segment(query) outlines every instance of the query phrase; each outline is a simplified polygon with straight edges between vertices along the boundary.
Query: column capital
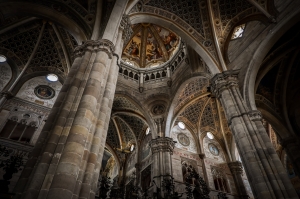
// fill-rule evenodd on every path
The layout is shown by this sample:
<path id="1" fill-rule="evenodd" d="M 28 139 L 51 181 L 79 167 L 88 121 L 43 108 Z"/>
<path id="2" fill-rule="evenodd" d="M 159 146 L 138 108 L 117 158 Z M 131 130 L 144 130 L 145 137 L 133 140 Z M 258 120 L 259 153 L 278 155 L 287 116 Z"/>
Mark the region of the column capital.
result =
<path id="1" fill-rule="evenodd" d="M 152 139 L 149 144 L 151 148 L 152 154 L 162 151 L 163 152 L 170 152 L 171 156 L 173 153 L 173 151 L 175 144 L 172 138 L 166 137 L 159 137 L 155 139 Z"/>
<path id="2" fill-rule="evenodd" d="M 128 42 L 133 33 L 133 31 L 131 25 L 132 25 L 129 18 L 129 15 L 124 14 L 122 17 L 120 24 L 120 30 L 123 31 L 122 38 L 125 44 Z"/>
<path id="3" fill-rule="evenodd" d="M 111 59 L 113 55 L 115 48 L 114 44 L 110 41 L 106 39 L 102 39 L 98 40 L 88 40 L 84 42 L 83 43 L 82 45 L 78 46 L 74 49 L 74 57 L 81 57 L 86 51 L 95 52 L 101 51 L 106 52 L 110 59 Z"/>
<path id="4" fill-rule="evenodd" d="M 241 162 L 239 161 L 235 161 L 233 162 L 229 162 L 228 165 L 232 174 L 241 174 L 239 175 L 243 174 L 243 167 Z"/>
<path id="5" fill-rule="evenodd" d="M 229 88 L 234 86 L 237 87 L 238 87 L 238 78 L 239 70 L 228 70 L 230 71 L 225 71 L 221 73 L 216 74 L 211 80 L 211 91 L 215 96 L 219 98 L 222 91 Z"/>

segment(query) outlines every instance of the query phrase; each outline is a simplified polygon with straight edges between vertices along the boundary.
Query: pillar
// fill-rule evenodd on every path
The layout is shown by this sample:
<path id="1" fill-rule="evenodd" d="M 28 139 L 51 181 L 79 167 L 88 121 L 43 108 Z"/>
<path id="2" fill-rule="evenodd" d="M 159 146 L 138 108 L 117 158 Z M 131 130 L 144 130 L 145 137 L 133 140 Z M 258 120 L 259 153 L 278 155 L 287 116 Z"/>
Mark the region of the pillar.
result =
<path id="1" fill-rule="evenodd" d="M 243 167 L 241 162 L 239 161 L 235 161 L 233 162 L 229 162 L 228 165 L 232 174 L 235 184 L 235 186 L 237 190 L 238 195 L 240 199 L 247 199 L 249 198 L 242 178 L 243 171 Z"/>
<path id="2" fill-rule="evenodd" d="M 173 175 L 172 174 L 172 161 L 171 156 L 173 153 L 173 151 L 175 144 L 172 138 L 166 137 L 157 137 L 156 139 L 152 139 L 149 144 L 151 148 L 153 160 L 153 179 L 158 187 L 162 189 L 162 182 L 164 178 L 168 178 Z M 162 193 L 158 193 L 162 195 L 163 197 Z M 157 189 L 154 190 L 157 192 Z"/>
<path id="3" fill-rule="evenodd" d="M 67 78 L 50 114 L 37 143 L 16 187 L 17 194 L 15 198 L 24 198 L 28 199 L 43 198 L 85 199 L 94 198 L 105 144 L 107 130 L 117 81 L 118 73 L 117 63 L 122 50 L 123 41 L 122 32 L 119 27 L 127 1 L 116 1 L 112 14 L 114 17 L 109 19 L 108 24 L 104 32 L 102 39 L 86 41 L 75 49 L 75 59 Z"/>
<path id="4" fill-rule="evenodd" d="M 141 71 L 139 78 L 139 91 L 141 94 L 144 90 L 144 75 Z"/>
<path id="5" fill-rule="evenodd" d="M 171 71 L 170 66 L 167 66 L 167 84 L 170 88 L 172 84 Z"/>
<path id="6" fill-rule="evenodd" d="M 215 75 L 211 80 L 212 93 L 220 99 L 224 109 L 228 123 L 230 127 L 246 171 L 255 198 L 266 198 L 270 199 L 289 198 L 298 198 L 298 197 L 275 150 L 262 124 L 260 111 L 254 110 L 249 110 L 239 91 L 238 76 L 239 71 L 235 70 L 233 71 L 227 71 Z"/>

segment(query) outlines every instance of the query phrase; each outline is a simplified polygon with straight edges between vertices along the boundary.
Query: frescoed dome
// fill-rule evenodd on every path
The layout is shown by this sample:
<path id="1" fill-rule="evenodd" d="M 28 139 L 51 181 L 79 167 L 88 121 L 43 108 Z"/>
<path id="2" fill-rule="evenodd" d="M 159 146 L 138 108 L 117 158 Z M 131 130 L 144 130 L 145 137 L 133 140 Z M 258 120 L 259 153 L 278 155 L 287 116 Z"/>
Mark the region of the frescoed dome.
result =
<path id="1" fill-rule="evenodd" d="M 157 25 L 151 24 L 147 24 L 141 23 L 143 24 L 137 24 L 133 25 L 133 34 L 131 38 L 124 48 L 122 56 L 122 60 L 126 63 L 133 66 L 141 68 L 150 68 L 158 66 L 172 58 L 178 49 L 180 41 L 180 37 L 174 33 Z"/>

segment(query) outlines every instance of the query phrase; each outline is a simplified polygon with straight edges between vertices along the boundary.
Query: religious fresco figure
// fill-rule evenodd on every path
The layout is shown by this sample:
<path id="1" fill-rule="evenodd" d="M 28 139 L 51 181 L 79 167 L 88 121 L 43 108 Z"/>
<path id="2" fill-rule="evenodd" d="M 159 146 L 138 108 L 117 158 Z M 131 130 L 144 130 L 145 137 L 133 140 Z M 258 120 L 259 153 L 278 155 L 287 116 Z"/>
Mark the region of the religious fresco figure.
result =
<path id="1" fill-rule="evenodd" d="M 128 48 L 127 50 L 126 48 L 127 53 L 133 57 L 139 57 L 139 52 L 140 42 L 139 44 L 135 41 L 132 40 L 129 47 Z"/>
<path id="2" fill-rule="evenodd" d="M 178 40 L 177 36 L 174 33 L 170 32 L 169 33 L 166 37 L 165 35 L 165 38 L 163 40 L 166 50 L 169 52 L 173 51 L 176 46 L 177 46 Z"/>

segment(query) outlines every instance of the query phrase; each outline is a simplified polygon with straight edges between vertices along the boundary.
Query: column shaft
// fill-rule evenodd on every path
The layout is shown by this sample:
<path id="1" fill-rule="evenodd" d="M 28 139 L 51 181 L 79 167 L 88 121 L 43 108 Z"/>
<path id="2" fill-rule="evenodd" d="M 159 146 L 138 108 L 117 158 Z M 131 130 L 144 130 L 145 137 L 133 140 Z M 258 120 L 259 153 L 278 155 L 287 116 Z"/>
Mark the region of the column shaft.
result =
<path id="1" fill-rule="evenodd" d="M 93 132 L 90 132 L 97 117 L 97 112 L 96 108 L 101 98 L 101 87 L 106 81 L 105 75 L 107 75 L 106 71 L 109 64 L 109 60 L 111 57 L 113 45 L 112 43 L 106 40 L 95 41 L 90 41 L 86 42 L 82 49 L 93 47 L 96 52 L 95 59 L 93 55 L 91 61 L 92 68 L 81 99 L 72 125 L 58 163 L 56 169 L 53 174 L 53 180 L 51 181 L 51 185 L 46 198 L 72 198 L 75 188 L 76 188 L 77 180 L 81 176 L 83 164 L 86 162 L 89 151 L 89 146 L 93 137 Z"/>
<path id="2" fill-rule="evenodd" d="M 220 100 L 223 106 L 238 149 L 244 164 L 246 172 L 250 181 L 255 198 L 298 198 L 296 193 L 286 174 L 285 170 L 280 162 L 275 150 L 267 136 L 266 132 L 261 123 L 261 114 L 257 111 L 249 111 L 239 91 L 238 83 L 237 79 L 238 71 L 228 71 L 215 75 L 212 79 L 212 91 Z"/>
<path id="3" fill-rule="evenodd" d="M 41 170 L 36 164 L 37 160 L 42 159 L 47 162 L 42 156 L 44 154 L 44 150 L 48 148 L 46 156 L 50 157 L 53 156 L 54 150 L 56 148 L 49 146 L 47 148 L 46 142 L 48 139 L 52 139 L 53 144 L 58 144 L 54 140 L 58 140 L 57 138 L 55 139 L 55 132 L 51 135 L 51 131 L 58 131 L 58 126 L 63 125 L 67 122 L 66 117 L 71 111 L 71 106 L 75 100 L 75 96 L 79 96 L 78 89 L 83 76 L 83 70 L 86 66 L 85 65 L 85 60 L 89 59 L 91 53 L 87 53 L 84 58 L 78 56 L 75 60 L 66 80 L 52 109 L 49 115 L 41 133 L 31 155 L 31 156 L 27 162 L 25 167 L 15 188 L 16 198 L 22 195 L 27 195 L 22 192 L 28 189 L 27 192 L 31 192 L 30 189 L 36 190 L 42 185 L 38 183 L 34 184 L 27 182 L 32 180 L 33 173 L 37 170 Z M 30 195 L 34 193 L 28 193 Z M 48 152 L 52 151 L 51 153 Z"/>

